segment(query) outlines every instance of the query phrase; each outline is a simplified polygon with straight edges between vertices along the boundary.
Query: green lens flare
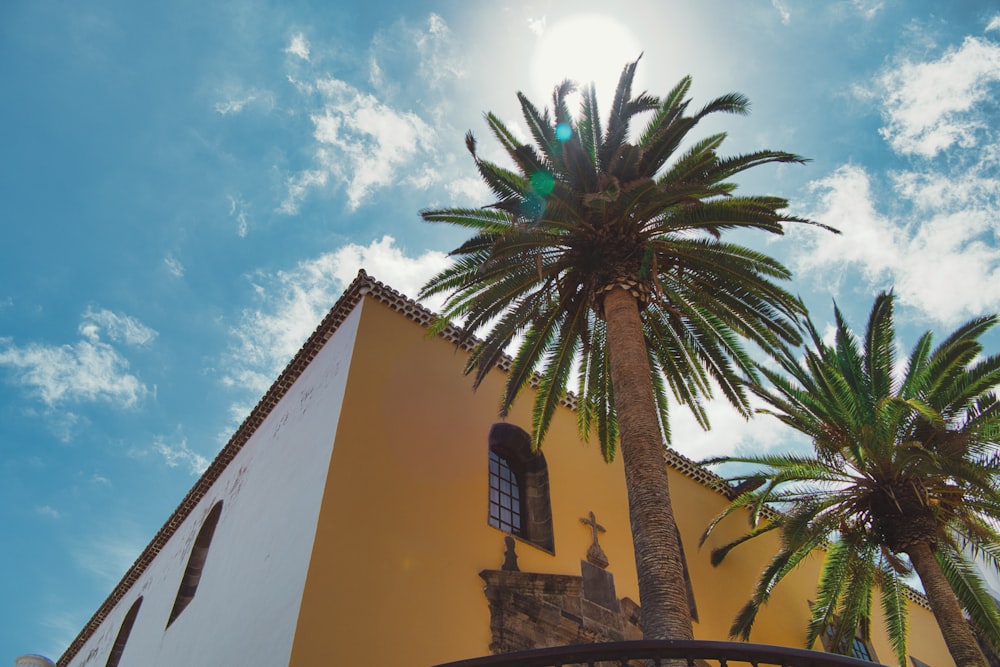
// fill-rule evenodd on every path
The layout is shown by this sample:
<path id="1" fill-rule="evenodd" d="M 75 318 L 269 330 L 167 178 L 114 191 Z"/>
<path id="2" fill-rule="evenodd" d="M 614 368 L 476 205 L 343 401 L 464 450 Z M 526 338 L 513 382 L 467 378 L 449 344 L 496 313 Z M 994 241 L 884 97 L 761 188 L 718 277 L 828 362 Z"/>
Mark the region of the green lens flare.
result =
<path id="1" fill-rule="evenodd" d="M 555 182 L 554 178 L 548 171 L 537 171 L 530 178 L 531 189 L 536 194 L 542 197 L 547 197 L 553 190 Z"/>

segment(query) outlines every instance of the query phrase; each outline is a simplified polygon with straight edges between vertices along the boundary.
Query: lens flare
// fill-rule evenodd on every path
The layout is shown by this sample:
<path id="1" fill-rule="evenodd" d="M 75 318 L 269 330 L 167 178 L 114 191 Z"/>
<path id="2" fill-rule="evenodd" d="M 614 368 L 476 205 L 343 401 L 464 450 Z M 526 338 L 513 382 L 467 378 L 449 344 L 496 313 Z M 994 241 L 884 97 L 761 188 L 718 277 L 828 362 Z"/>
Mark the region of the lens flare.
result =
<path id="1" fill-rule="evenodd" d="M 553 190 L 555 182 L 554 177 L 548 171 L 537 171 L 530 178 L 531 189 L 536 194 L 543 198 L 548 196 Z"/>
<path id="2" fill-rule="evenodd" d="M 545 199 L 538 197 L 531 197 L 521 202 L 521 215 L 525 218 L 532 220 L 537 220 L 543 216 L 546 206 Z"/>

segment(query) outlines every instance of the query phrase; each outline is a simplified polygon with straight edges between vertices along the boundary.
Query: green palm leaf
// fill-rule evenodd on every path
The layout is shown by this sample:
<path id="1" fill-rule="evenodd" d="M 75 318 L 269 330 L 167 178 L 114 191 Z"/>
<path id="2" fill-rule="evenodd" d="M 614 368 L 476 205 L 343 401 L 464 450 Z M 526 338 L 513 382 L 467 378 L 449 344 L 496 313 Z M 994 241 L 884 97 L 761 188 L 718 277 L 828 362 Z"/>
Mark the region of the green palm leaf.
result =
<path id="1" fill-rule="evenodd" d="M 867 635 L 873 599 L 877 589 L 890 642 L 900 667 L 907 662 L 907 620 L 903 576 L 913 571 L 924 580 L 946 577 L 951 593 L 932 586 L 927 592 L 956 662 L 986 664 L 962 615 L 943 617 L 961 606 L 986 642 L 997 646 L 997 609 L 981 582 L 973 558 L 1000 572 L 1000 523 L 1000 408 L 993 390 L 1000 381 L 1000 360 L 993 356 L 982 359 L 979 338 L 998 321 L 995 317 L 977 318 L 956 330 L 934 349 L 930 333 L 921 336 L 905 364 L 897 362 L 892 293 L 882 293 L 875 299 L 864 338 L 857 338 L 836 306 L 834 344 L 825 344 L 808 318 L 804 323 L 811 342 L 804 354 L 784 345 L 776 356 L 780 371 L 758 366 L 767 386 L 752 381 L 748 389 L 770 406 L 764 410 L 812 439 L 815 456 L 775 455 L 718 458 L 710 463 L 737 462 L 756 464 L 752 477 L 765 482 L 759 491 L 739 497 L 707 527 L 706 536 L 726 517 L 747 510 L 752 521 L 769 506 L 782 513 L 768 525 L 779 530 L 783 545 L 775 560 L 763 570 L 755 593 L 734 622 L 734 629 L 746 634 L 768 591 L 790 570 L 784 566 L 825 544 L 826 553 L 806 637 L 810 647 L 822 634 L 832 647 L 846 651 L 855 635 Z M 764 532 L 757 528 L 713 553 L 715 563 L 732 549 Z"/>

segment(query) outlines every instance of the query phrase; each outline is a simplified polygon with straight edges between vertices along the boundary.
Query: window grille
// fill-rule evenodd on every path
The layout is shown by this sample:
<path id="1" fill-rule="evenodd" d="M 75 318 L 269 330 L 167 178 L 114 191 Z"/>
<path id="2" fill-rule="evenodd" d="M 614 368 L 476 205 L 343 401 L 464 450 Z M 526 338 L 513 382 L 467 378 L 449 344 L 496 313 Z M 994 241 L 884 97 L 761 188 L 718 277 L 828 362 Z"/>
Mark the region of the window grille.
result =
<path id="1" fill-rule="evenodd" d="M 517 475 L 511 468 L 507 459 L 493 451 L 489 451 L 490 469 L 489 475 L 490 491 L 490 509 L 489 524 L 511 534 L 522 535 L 520 483 Z"/>

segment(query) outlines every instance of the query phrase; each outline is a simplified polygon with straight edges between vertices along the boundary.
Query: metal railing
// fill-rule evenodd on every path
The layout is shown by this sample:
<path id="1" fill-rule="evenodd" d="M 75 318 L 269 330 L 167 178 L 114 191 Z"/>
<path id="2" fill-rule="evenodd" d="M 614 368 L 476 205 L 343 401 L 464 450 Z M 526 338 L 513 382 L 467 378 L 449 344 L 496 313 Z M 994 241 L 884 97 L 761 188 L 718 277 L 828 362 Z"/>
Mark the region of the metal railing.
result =
<path id="1" fill-rule="evenodd" d="M 690 667 L 718 666 L 727 667 L 731 663 L 747 664 L 756 667 L 760 665 L 774 665 L 782 667 L 872 667 L 872 663 L 840 655 L 810 650 L 738 642 L 667 640 L 642 640 L 554 647 L 479 657 L 447 663 L 437 667 L 565 667 L 573 665 L 633 667 L 639 665 L 653 665 L 657 666 L 686 664 Z"/>

